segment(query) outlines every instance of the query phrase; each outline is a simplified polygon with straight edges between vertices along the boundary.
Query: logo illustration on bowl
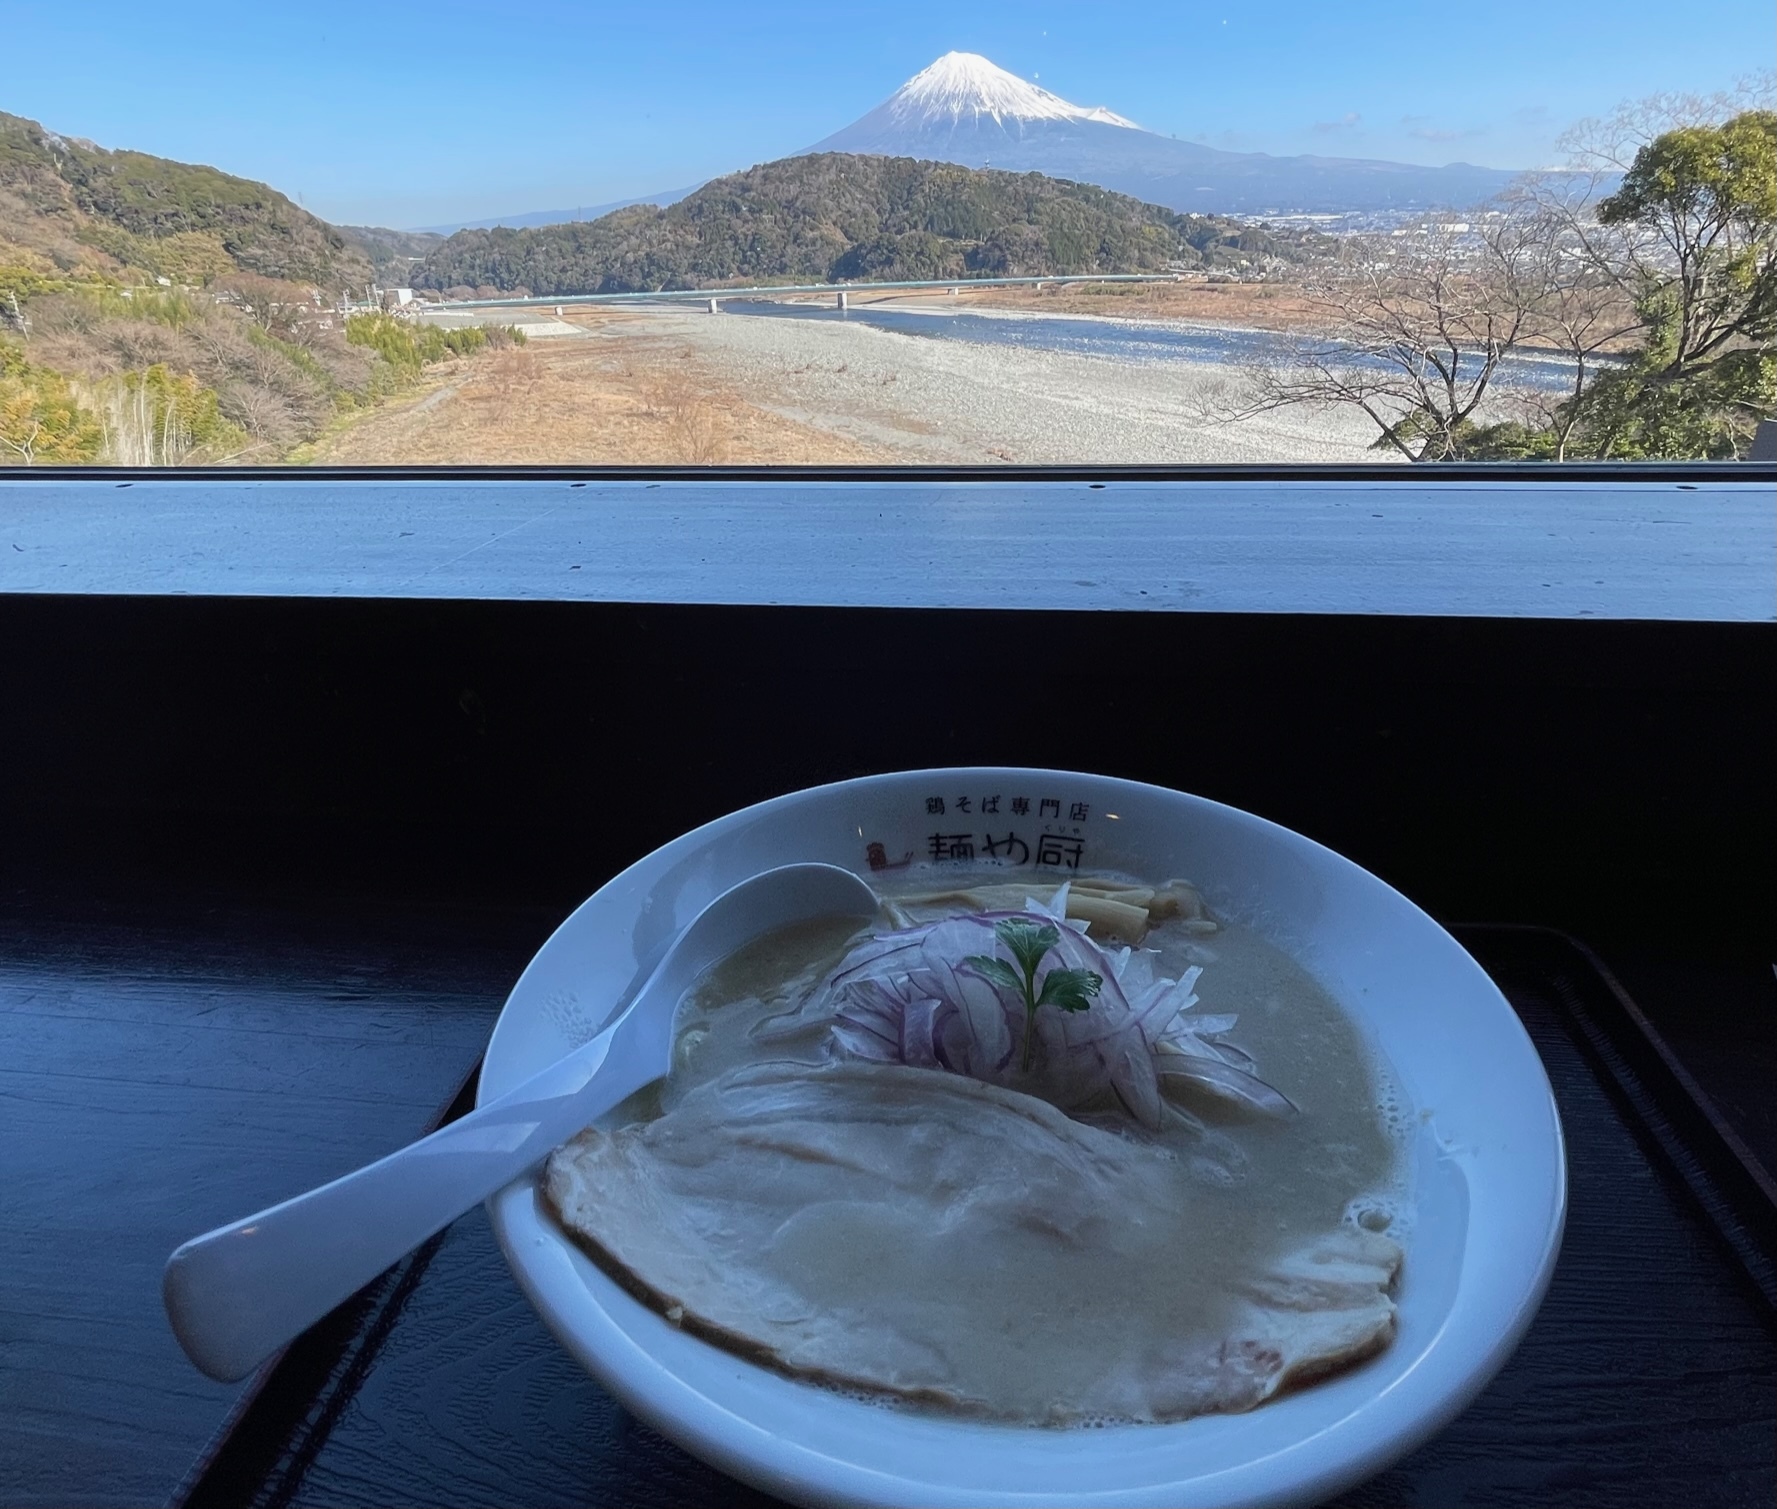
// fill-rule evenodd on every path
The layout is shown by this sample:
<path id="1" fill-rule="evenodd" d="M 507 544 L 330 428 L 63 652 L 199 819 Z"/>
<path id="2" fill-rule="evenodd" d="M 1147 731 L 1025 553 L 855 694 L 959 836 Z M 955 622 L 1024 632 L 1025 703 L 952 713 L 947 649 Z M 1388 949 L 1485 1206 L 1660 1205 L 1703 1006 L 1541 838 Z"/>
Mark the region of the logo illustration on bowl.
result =
<path id="1" fill-rule="evenodd" d="M 1092 803 L 1067 797 L 998 793 L 927 794 L 920 815 L 927 820 L 944 819 L 926 837 L 924 858 L 929 862 L 1010 867 L 1029 867 L 1075 871 L 1086 861 L 1088 837 L 1086 826 L 1092 818 Z M 915 851 L 908 850 L 900 860 L 890 861 L 885 844 L 876 840 L 865 845 L 865 859 L 872 872 L 904 869 L 912 863 Z"/>

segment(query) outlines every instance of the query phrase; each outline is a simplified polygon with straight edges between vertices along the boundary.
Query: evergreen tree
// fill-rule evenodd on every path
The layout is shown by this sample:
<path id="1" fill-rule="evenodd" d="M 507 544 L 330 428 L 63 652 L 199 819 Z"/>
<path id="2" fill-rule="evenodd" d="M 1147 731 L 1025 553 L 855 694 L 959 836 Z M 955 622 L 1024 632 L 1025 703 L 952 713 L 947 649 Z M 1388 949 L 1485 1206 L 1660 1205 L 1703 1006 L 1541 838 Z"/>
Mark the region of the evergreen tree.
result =
<path id="1" fill-rule="evenodd" d="M 1646 334 L 1629 366 L 1603 375 L 1578 399 L 1580 432 L 1589 454 L 1606 458 L 1679 457 L 1728 458 L 1744 453 L 1759 420 L 1777 415 L 1777 111 L 1745 111 L 1717 126 L 1686 126 L 1663 133 L 1641 148 L 1617 190 L 1598 204 L 1598 223 L 1634 232 L 1633 290 Z"/>

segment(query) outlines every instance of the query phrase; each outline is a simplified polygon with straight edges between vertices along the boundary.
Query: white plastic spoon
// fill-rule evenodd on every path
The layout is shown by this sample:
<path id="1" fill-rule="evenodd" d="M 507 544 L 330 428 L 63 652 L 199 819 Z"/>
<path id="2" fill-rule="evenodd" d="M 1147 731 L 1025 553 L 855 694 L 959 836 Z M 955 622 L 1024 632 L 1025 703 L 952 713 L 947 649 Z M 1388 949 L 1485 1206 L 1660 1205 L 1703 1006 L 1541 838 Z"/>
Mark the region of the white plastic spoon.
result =
<path id="1" fill-rule="evenodd" d="M 880 903 L 867 884 L 843 868 L 809 863 L 782 866 L 754 876 L 717 897 L 684 929 L 624 1014 L 585 1045 L 490 1104 L 361 1170 L 181 1245 L 167 1260 L 162 1295 L 176 1337 L 191 1360 L 213 1379 L 236 1381 L 434 1233 L 543 1160 L 556 1147 L 670 1068 L 674 1007 L 704 971 L 742 946 L 781 926 L 827 916 L 874 917 Z"/>

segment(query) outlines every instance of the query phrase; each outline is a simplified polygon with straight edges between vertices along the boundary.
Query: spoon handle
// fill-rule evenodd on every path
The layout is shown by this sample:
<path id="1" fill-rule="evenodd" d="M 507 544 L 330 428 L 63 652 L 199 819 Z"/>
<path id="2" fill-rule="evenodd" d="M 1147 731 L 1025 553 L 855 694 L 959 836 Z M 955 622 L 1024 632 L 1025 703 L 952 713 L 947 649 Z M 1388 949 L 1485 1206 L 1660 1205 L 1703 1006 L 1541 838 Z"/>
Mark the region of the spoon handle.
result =
<path id="1" fill-rule="evenodd" d="M 594 1078 L 634 1015 L 629 1013 L 584 1046 L 501 1098 L 418 1141 L 335 1181 L 186 1242 L 170 1256 L 163 1277 L 163 1298 L 175 1335 L 190 1358 L 207 1376 L 235 1382 L 433 1234 L 544 1159 L 555 1148 L 662 1071 L 642 1056 L 618 1053 L 608 1074 Z"/>
<path id="2" fill-rule="evenodd" d="M 185 1243 L 167 1260 L 162 1296 L 178 1342 L 201 1371 L 222 1381 L 235 1381 L 452 1220 L 516 1179 L 607 1110 L 670 1070 L 673 1005 L 707 967 L 775 927 L 822 916 L 874 917 L 879 903 L 865 882 L 839 866 L 793 862 L 753 875 L 712 900 L 676 938 L 632 1002 L 608 1029 L 499 1099 L 353 1174 Z"/>

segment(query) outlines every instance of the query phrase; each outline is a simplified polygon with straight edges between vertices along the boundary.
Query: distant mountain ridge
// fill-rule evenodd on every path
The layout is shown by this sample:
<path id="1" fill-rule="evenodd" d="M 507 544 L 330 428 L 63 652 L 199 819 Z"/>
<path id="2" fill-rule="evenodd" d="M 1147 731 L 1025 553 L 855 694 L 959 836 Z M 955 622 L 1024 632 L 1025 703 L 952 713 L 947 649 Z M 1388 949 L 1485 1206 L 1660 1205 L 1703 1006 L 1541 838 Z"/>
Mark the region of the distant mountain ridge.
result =
<path id="1" fill-rule="evenodd" d="M 834 153 L 911 158 L 1048 176 L 1095 185 L 1182 212 L 1247 216 L 1463 208 L 1495 196 L 1519 175 L 1460 162 L 1431 167 L 1380 160 L 1230 152 L 1157 134 L 1103 106 L 1080 107 L 973 54 L 952 51 L 909 79 L 886 100 L 854 122 L 804 150 L 801 156 Z M 670 205 L 692 191 L 674 190 L 574 211 L 537 211 L 435 229 L 520 228 L 589 220 L 639 204 Z"/>
<path id="2" fill-rule="evenodd" d="M 806 149 L 810 153 L 842 152 L 902 156 L 1045 175 L 1095 184 L 1179 211 L 1241 215 L 1459 208 L 1496 195 L 1518 175 L 1457 162 L 1437 168 L 1373 160 L 1228 152 L 1150 132 L 1103 108 L 1080 108 L 1009 73 L 978 54 L 951 52 L 938 60 L 857 121 Z"/>
<path id="3" fill-rule="evenodd" d="M 904 158 L 821 154 L 784 159 L 713 181 L 669 207 L 635 206 L 593 221 L 523 229 L 462 230 L 431 253 L 414 275 L 416 286 L 524 288 L 539 296 L 662 290 L 777 281 L 965 279 L 971 276 L 1160 271 L 1170 266 L 1225 267 L 1306 253 L 1314 238 L 1269 232 L 1225 218 L 1183 215 L 1090 185 Z"/>
<path id="4" fill-rule="evenodd" d="M 567 210 L 534 211 L 488 218 L 470 222 L 457 222 L 428 227 L 412 234 L 450 235 L 460 230 L 489 229 L 504 227 L 516 229 L 599 219 L 618 210 L 640 205 L 667 206 L 695 191 L 700 184 L 685 188 L 665 191 Z"/>

